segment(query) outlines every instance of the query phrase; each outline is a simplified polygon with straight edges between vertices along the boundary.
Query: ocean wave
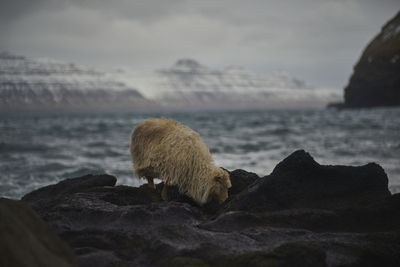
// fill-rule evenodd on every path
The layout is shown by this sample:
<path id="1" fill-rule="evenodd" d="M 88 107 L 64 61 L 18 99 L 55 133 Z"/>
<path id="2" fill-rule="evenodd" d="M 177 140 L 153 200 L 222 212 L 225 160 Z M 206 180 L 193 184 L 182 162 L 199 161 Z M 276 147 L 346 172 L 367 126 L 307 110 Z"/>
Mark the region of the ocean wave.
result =
<path id="1" fill-rule="evenodd" d="M 304 149 L 311 153 L 320 164 L 363 165 L 369 162 L 375 162 L 383 166 L 388 175 L 392 192 L 400 192 L 400 170 L 397 166 L 400 155 L 400 109 L 377 109 L 375 110 L 348 110 L 344 111 L 326 110 L 284 110 L 233 112 L 195 112 L 100 114 L 75 114 L 55 116 L 45 114 L 32 116 L 24 115 L 0 119 L 0 196 L 19 197 L 33 189 L 65 179 L 91 173 L 108 173 L 118 177 L 118 184 L 140 185 L 143 181 L 134 177 L 129 151 L 130 136 L 134 126 L 149 117 L 169 117 L 177 120 L 199 132 L 204 142 L 208 145 L 217 165 L 232 170 L 240 168 L 264 176 L 271 172 L 278 162 L 297 149 Z"/>
<path id="2" fill-rule="evenodd" d="M 22 142 L 20 143 L 10 143 L 0 142 L 0 152 L 2 153 L 6 153 L 8 154 L 18 152 L 16 153 L 25 152 L 31 152 L 44 153 L 48 152 L 52 150 L 52 147 L 45 144 L 35 144 Z"/>

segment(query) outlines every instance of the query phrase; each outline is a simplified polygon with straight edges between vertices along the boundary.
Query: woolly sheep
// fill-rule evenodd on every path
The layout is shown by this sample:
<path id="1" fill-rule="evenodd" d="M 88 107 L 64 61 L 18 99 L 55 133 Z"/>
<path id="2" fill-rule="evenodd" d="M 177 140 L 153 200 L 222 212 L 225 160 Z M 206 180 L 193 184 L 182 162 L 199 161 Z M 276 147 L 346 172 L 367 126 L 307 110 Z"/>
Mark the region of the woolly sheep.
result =
<path id="1" fill-rule="evenodd" d="M 228 198 L 228 190 L 231 186 L 228 172 L 214 165 L 213 160 L 208 148 L 201 139 L 198 133 L 174 120 L 163 118 L 151 118 L 140 123 L 133 131 L 131 137 L 130 150 L 134 168 L 135 175 L 140 178 L 146 178 L 150 187 L 154 188 L 154 178 L 159 178 L 165 183 L 161 195 L 163 200 L 167 201 L 167 187 L 170 185 L 177 185 L 180 192 L 193 198 L 200 206 L 213 199 L 217 200 L 220 204 Z"/>

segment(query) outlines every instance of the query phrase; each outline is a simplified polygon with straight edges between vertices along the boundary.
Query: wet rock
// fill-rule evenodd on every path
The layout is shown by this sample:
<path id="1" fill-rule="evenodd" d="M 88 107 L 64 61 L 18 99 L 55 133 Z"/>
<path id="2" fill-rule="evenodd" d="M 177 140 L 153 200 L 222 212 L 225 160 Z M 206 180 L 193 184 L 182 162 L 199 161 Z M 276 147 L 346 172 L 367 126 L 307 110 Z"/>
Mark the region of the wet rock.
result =
<path id="1" fill-rule="evenodd" d="M 64 267 L 69 267 L 76 266 L 76 259 L 72 251 L 67 244 L 51 231 L 46 224 L 26 203 L 19 201 L 2 198 L 0 198 L 0 234 L 1 238 L 0 251 L 0 266 L 14 266 L 51 267 L 55 266 Z"/>
<path id="2" fill-rule="evenodd" d="M 212 202 L 199 208 L 189 197 L 179 194 L 177 187 L 168 187 L 169 202 L 162 201 L 160 196 L 163 184 L 158 184 L 154 190 L 146 185 L 137 188 L 126 186 L 114 186 L 114 179 L 107 176 L 88 176 L 66 180 L 59 184 L 35 191 L 24 197 L 55 232 L 72 247 L 81 266 L 319 266 L 398 266 L 400 262 L 400 195 L 391 195 L 387 188 L 387 176 L 376 163 L 358 167 L 336 166 L 323 166 L 314 161 L 310 155 L 303 151 L 297 151 L 277 165 L 271 175 L 262 178 L 240 169 L 230 172 L 232 183 L 231 196 L 223 206 Z"/>

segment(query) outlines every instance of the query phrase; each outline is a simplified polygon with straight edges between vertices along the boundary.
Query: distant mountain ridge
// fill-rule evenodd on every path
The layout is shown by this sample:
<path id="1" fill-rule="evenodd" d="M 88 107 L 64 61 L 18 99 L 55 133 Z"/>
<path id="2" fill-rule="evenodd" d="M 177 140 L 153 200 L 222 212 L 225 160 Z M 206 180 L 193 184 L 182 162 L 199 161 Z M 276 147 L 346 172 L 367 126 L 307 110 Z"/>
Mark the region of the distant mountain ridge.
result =
<path id="1" fill-rule="evenodd" d="M 148 73 L 124 70 L 115 74 L 115 78 L 122 81 L 128 85 L 135 85 L 144 96 L 169 107 L 194 107 L 199 108 L 203 107 L 220 108 L 267 108 L 290 107 L 323 107 L 330 101 L 338 100 L 342 97 L 337 90 L 317 89 L 313 88 L 302 81 L 292 77 L 288 74 L 283 72 L 277 72 L 265 77 L 256 74 L 237 66 L 231 66 L 221 71 L 209 68 L 192 59 L 180 59 L 171 67 Z"/>
<path id="2" fill-rule="evenodd" d="M 106 77 L 105 73 L 100 72 L 93 69 L 52 60 L 38 59 L 30 59 L 23 56 L 14 55 L 3 51 L 0 55 L 0 110 L 4 111 L 11 110 L 65 109 L 89 109 L 126 108 L 138 108 L 149 104 L 149 101 L 142 96 L 135 88 L 129 87 L 118 81 L 113 80 Z"/>
<path id="3" fill-rule="evenodd" d="M 4 52 L 0 54 L 0 110 L 4 111 L 23 109 L 31 110 L 40 109 L 137 109 L 141 110 L 152 109 L 198 109 L 211 108 L 215 109 L 304 107 L 325 106 L 327 102 L 337 101 L 341 97 L 338 91 L 312 88 L 302 81 L 282 72 L 263 77 L 237 66 L 231 66 L 221 71 L 209 68 L 192 59 L 180 59 L 171 67 L 149 72 L 141 72 L 124 69 L 117 71 L 105 72 L 82 66 L 53 60 L 32 59 Z"/>

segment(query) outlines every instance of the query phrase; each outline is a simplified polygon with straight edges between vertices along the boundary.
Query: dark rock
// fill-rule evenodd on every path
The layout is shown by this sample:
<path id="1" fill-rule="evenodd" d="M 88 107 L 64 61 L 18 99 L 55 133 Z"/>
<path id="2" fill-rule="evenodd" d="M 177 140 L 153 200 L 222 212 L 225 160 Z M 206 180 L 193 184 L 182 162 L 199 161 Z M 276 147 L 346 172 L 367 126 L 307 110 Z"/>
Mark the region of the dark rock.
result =
<path id="1" fill-rule="evenodd" d="M 97 192 L 100 198 L 101 199 L 107 202 L 115 204 L 120 206 L 129 205 L 148 204 L 154 202 L 162 201 L 161 196 L 159 192 L 151 188 L 146 184 L 138 188 L 137 187 L 123 186 L 122 185 L 113 187 L 95 187 L 85 191 L 88 192 Z"/>
<path id="2" fill-rule="evenodd" d="M 200 228 L 212 231 L 224 232 L 228 233 L 230 232 L 253 227 L 258 227 L 264 225 L 264 221 L 258 215 L 250 213 L 239 211 L 233 211 L 222 214 L 214 220 L 210 221 L 206 221 L 206 222 L 199 225 Z"/>
<path id="3" fill-rule="evenodd" d="M 125 186 L 114 186 L 112 179 L 99 183 L 95 176 L 72 179 L 31 193 L 24 197 L 58 235 L 73 248 L 81 266 L 319 266 L 398 266 L 400 262 L 400 195 L 391 195 L 387 188 L 387 176 L 376 163 L 358 167 L 334 166 L 322 166 L 304 151 L 297 151 L 277 165 L 271 175 L 261 178 L 254 174 L 241 170 L 230 172 L 232 182 L 231 197 L 223 206 L 211 202 L 199 208 L 189 197 L 180 195 L 177 187 L 168 187 L 169 202 L 162 201 L 160 197 L 163 184 L 158 184 L 154 190 L 146 185 L 136 188 Z M 64 190 L 57 188 L 61 183 Z M 76 186 L 82 183 L 86 186 Z"/>
<path id="4" fill-rule="evenodd" d="M 0 198 L 0 234 L 1 238 L 0 251 L 0 266 L 30 266 L 47 267 L 60 266 L 58 267 L 76 266 L 77 261 L 72 251 L 64 241 L 63 241 L 51 231 L 49 229 L 44 221 L 24 202 L 2 198 Z"/>
<path id="5" fill-rule="evenodd" d="M 228 210 L 247 210 L 258 211 L 297 208 L 335 208 L 348 207 L 358 205 L 366 205 L 391 195 L 388 189 L 388 179 L 383 169 L 379 165 L 372 163 L 360 167 L 342 166 L 326 166 L 318 164 L 309 154 L 302 150 L 295 152 L 278 164 L 270 175 L 258 180 L 241 193 L 234 197 L 228 205 Z"/>
<path id="6" fill-rule="evenodd" d="M 344 92 L 345 103 L 344 104 L 345 107 L 365 107 L 388 106 L 400 106 L 400 30 L 400 12 L 382 27 L 381 31 L 367 46 L 358 62 L 355 66 L 354 71 Z"/>
<path id="7" fill-rule="evenodd" d="M 382 231 L 395 231 L 399 230 L 400 222 L 400 193 L 387 198 L 380 202 L 366 207 L 357 207 L 335 210 L 304 208 L 299 208 L 253 213 L 242 211 L 226 212 L 214 221 L 210 221 L 200 226 L 206 229 L 223 231 L 222 229 L 234 230 L 234 229 L 254 226 L 267 225 L 272 228 L 277 227 L 283 227 L 295 229 L 305 229 L 317 232 L 322 232 L 326 231 L 333 232 L 355 232 L 362 233 Z"/>
<path id="8" fill-rule="evenodd" d="M 92 188 L 98 186 L 114 186 L 117 180 L 114 176 L 106 175 L 108 174 L 100 175 L 94 175 L 90 174 L 81 177 L 68 179 L 62 181 L 54 185 L 46 186 L 25 195 L 22 199 L 31 203 L 36 200 L 40 201 L 41 199 L 46 198 L 57 198 L 78 192 L 81 192 L 89 188 Z"/>
<path id="9" fill-rule="evenodd" d="M 33 191 L 23 196 L 22 200 L 29 202 L 31 206 L 36 207 L 39 212 L 47 207 L 51 207 L 57 204 L 62 201 L 65 196 L 68 196 L 74 193 L 81 192 L 95 187 L 106 186 L 114 186 L 116 182 L 116 177 L 105 174 L 101 175 L 93 175 L 89 174 L 84 176 L 75 178 L 67 179 L 60 182 L 56 184 L 43 187 Z"/>
<path id="10" fill-rule="evenodd" d="M 278 247 L 270 252 L 255 252 L 245 253 L 227 261 L 225 266 L 233 266 L 231 267 L 240 266 L 275 266 L 279 267 L 288 266 L 307 267 L 311 266 L 316 267 L 321 267 L 326 266 L 326 254 L 324 250 L 316 246 L 306 243 L 298 242 L 296 243 L 288 243 Z"/>
<path id="11" fill-rule="evenodd" d="M 200 258 L 186 257 L 178 257 L 166 260 L 163 264 L 163 266 L 179 267 L 192 266 L 200 266 L 204 267 L 209 266 L 221 266 L 242 267 L 252 266 L 256 267 L 269 266 L 279 267 L 290 266 L 307 267 L 312 266 L 316 267 L 321 266 L 326 266 L 325 260 L 326 256 L 324 250 L 310 244 L 298 242 L 299 243 L 290 243 L 280 246 L 273 250 L 268 252 L 262 251 L 249 252 L 238 255 L 231 258 L 212 261 L 210 262 L 206 262 Z"/>
<path id="12" fill-rule="evenodd" d="M 229 195 L 230 197 L 239 193 L 245 189 L 251 184 L 256 181 L 259 177 L 257 174 L 245 171 L 245 170 L 238 169 L 229 173 L 232 186 L 229 190 Z"/>

